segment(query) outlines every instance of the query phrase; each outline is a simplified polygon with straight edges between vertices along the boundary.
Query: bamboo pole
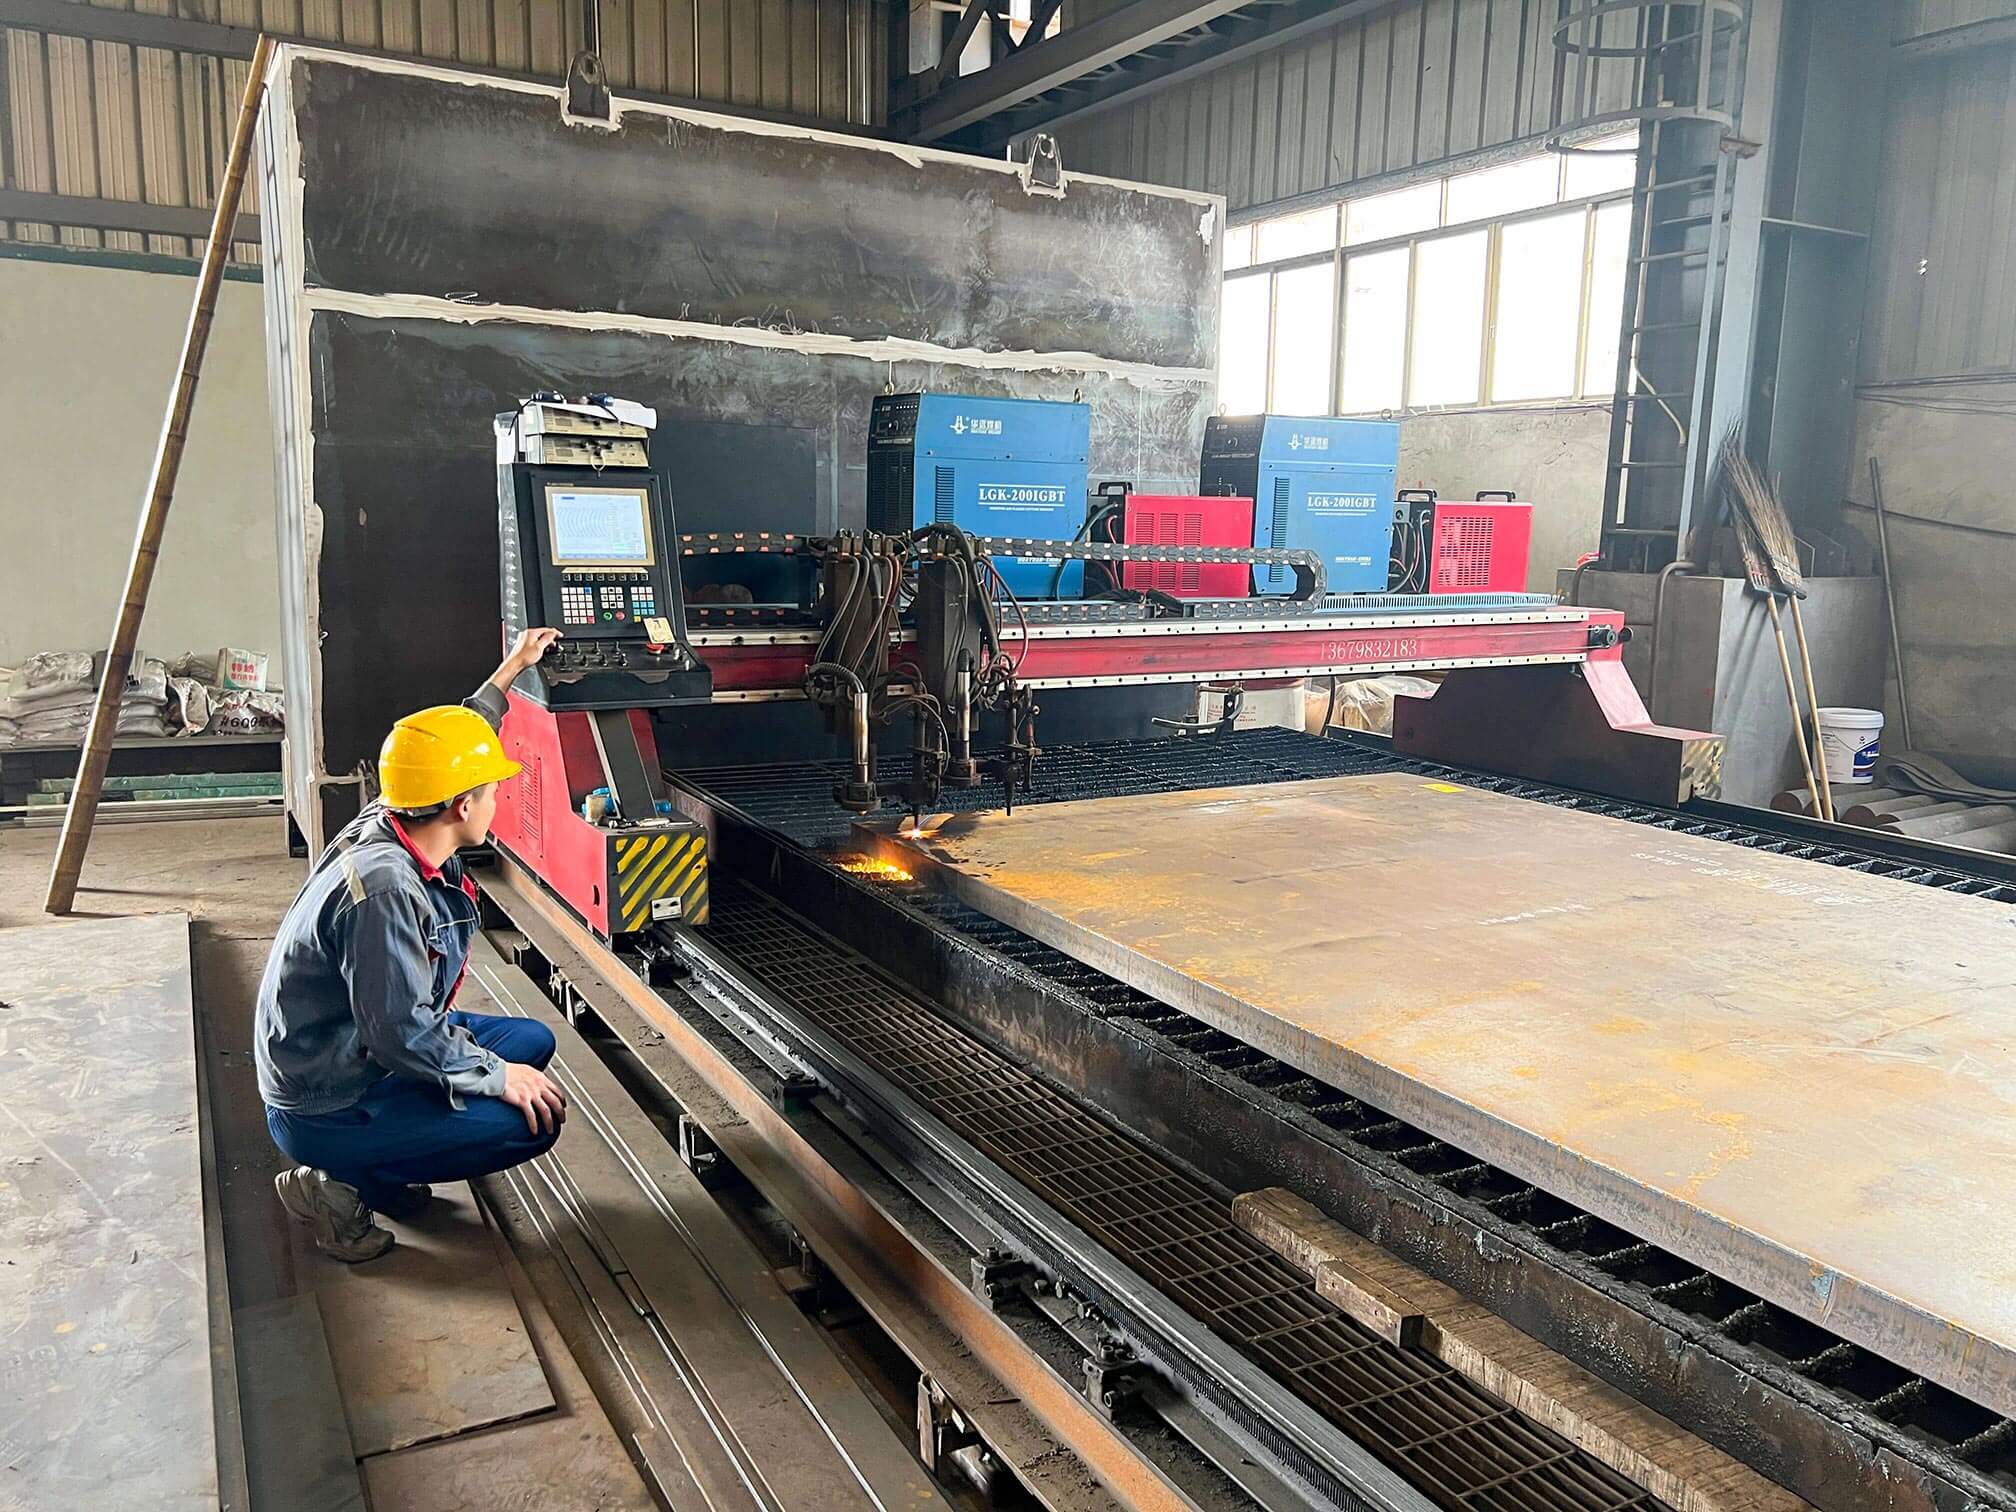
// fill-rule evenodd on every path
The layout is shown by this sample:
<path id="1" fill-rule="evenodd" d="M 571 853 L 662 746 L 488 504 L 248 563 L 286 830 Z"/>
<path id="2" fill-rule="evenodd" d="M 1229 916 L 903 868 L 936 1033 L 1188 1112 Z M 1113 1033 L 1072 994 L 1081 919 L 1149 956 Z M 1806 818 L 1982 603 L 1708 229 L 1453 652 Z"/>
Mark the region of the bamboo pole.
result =
<path id="1" fill-rule="evenodd" d="M 1805 690 L 1812 717 L 1812 745 L 1814 764 L 1817 770 L 1825 819 L 1831 822 L 1837 819 L 1830 777 L 1827 771 L 1825 751 L 1818 723 L 1818 704 L 1812 665 L 1799 598 L 1795 594 L 1790 601 L 1796 641 L 1800 652 Z"/>
<path id="2" fill-rule="evenodd" d="M 70 913 L 108 767 L 124 688 L 132 662 L 186 442 L 187 429 L 247 170 L 273 44 L 264 34 L 256 44 L 213 215 L 176 376 L 128 569 L 125 585 L 50 878 L 44 909 L 51 914 Z"/>
<path id="3" fill-rule="evenodd" d="M 1774 630 L 1777 649 L 1793 721 L 1793 732 L 1815 816 L 1825 818 L 1826 812 L 1808 748 L 1800 700 L 1789 657 L 1786 637 L 1775 594 L 1767 593 L 1766 600 Z"/>

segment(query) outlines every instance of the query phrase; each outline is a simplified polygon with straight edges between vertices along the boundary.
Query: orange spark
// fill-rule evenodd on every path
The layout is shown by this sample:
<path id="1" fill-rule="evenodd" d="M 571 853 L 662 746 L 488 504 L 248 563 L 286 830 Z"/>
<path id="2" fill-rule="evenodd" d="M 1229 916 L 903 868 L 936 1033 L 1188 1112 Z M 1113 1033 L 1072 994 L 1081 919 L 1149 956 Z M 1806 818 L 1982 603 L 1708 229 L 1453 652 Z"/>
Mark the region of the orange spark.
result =
<path id="1" fill-rule="evenodd" d="M 841 858 L 838 863 L 841 869 L 851 874 L 860 875 L 883 881 L 906 882 L 913 880 L 911 872 L 894 863 L 865 855 L 857 854 Z"/>

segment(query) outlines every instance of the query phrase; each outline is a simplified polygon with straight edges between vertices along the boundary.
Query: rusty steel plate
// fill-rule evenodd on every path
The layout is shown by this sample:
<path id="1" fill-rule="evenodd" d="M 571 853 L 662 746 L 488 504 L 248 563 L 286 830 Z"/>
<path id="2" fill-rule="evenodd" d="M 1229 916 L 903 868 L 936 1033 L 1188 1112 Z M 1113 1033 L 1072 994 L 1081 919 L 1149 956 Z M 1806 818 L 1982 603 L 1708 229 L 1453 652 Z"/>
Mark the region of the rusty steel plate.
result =
<path id="1" fill-rule="evenodd" d="M 1107 799 L 934 819 L 912 834 L 877 821 L 856 830 L 886 860 L 934 875 L 971 906 L 2000 1413 L 2016 1413 L 2016 1003 L 2016 912 L 2004 906 L 1398 773 Z"/>

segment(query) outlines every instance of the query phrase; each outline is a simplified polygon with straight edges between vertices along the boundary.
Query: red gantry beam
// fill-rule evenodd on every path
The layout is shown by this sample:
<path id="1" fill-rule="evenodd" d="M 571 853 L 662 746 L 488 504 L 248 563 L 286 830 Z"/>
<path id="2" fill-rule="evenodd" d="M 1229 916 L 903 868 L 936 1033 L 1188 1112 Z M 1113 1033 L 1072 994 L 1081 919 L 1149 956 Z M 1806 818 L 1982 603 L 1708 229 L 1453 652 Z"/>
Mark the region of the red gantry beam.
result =
<path id="1" fill-rule="evenodd" d="M 1171 621 L 1136 624 L 1032 626 L 1025 637 L 1011 621 L 1004 629 L 1004 643 L 1024 683 L 1038 687 L 1094 686 L 1227 679 L 1287 679 L 1314 675 L 1618 660 L 1624 617 L 1615 611 L 1577 608 L 1546 608 L 1488 614 L 1426 613 L 1414 616 L 1330 614 L 1235 621 Z M 698 631 L 689 638 L 713 673 L 716 700 L 795 696 L 802 682 L 819 635 L 815 630 Z M 892 665 L 902 665 L 915 644 L 906 633 L 892 651 Z"/>

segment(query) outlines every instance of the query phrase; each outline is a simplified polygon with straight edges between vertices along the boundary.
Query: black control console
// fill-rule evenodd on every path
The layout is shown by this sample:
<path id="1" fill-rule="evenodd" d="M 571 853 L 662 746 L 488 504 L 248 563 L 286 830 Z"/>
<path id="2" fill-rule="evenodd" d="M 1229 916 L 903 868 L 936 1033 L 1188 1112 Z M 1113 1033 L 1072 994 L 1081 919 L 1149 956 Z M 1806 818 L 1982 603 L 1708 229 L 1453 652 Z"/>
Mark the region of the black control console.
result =
<path id="1" fill-rule="evenodd" d="M 532 626 L 556 626 L 563 638 L 513 686 L 543 707 L 585 710 L 669 706 L 710 700 L 712 675 L 688 644 L 672 508 L 662 476 L 651 467 L 548 465 L 514 459 L 519 415 L 498 417 L 501 616 L 510 635 Z"/>

